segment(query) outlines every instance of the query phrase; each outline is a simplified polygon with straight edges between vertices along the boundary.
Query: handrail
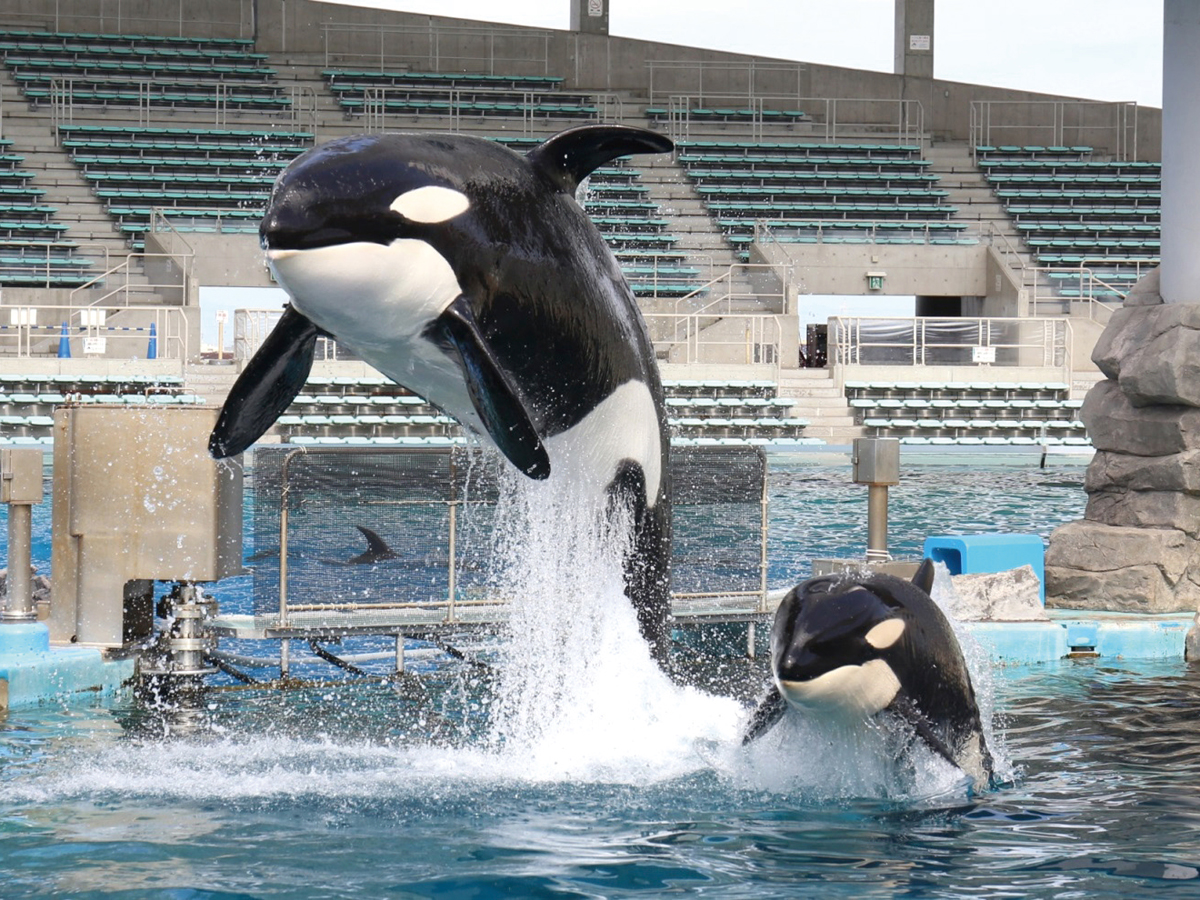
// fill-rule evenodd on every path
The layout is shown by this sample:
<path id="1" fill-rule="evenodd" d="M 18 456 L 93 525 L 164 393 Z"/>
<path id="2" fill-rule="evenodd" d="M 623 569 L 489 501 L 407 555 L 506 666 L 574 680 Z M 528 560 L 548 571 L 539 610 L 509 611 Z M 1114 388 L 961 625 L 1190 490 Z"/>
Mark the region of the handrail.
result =
<path id="1" fill-rule="evenodd" d="M 836 365 L 935 366 L 988 367 L 993 365 L 1036 366 L 1060 370 L 1062 379 L 1069 382 L 1071 375 L 1071 323 L 1064 317 L 1023 317 L 939 318 L 917 317 L 856 317 L 836 316 L 830 318 L 829 343 L 831 361 Z M 1029 357 L 1040 357 L 1040 362 L 1031 362 Z"/>
<path id="2" fill-rule="evenodd" d="M 706 72 L 719 72 L 722 83 L 727 83 L 730 73 L 745 74 L 747 89 L 742 94 L 733 95 L 751 100 L 760 95 L 756 85 L 756 77 L 760 72 L 784 75 L 795 73 L 796 89 L 793 96 L 798 97 L 803 89 L 802 73 L 808 68 L 805 64 L 768 61 L 752 59 L 743 62 L 692 61 L 684 60 L 649 60 L 644 64 L 649 71 L 649 85 L 648 98 L 651 105 L 681 91 L 677 86 L 664 89 L 655 87 L 656 72 L 664 74 L 691 71 L 696 72 L 695 87 L 687 90 L 705 97 L 704 76 Z"/>
<path id="3" fill-rule="evenodd" d="M 675 300 L 673 308 L 675 314 L 680 314 L 681 305 L 703 301 L 703 305 L 686 312 L 699 313 L 708 310 L 722 302 L 731 301 L 736 298 L 779 298 L 781 311 L 786 307 L 789 276 L 786 265 L 771 263 L 734 263 L 722 272 L 683 296 Z M 770 271 L 777 277 L 781 290 L 777 293 L 757 291 L 738 292 L 733 289 L 733 280 L 738 271 L 747 275 L 752 275 L 757 271 Z M 726 285 L 725 293 L 714 299 L 707 299 L 714 288 L 722 284 Z"/>
<path id="4" fill-rule="evenodd" d="M 976 159 L 978 146 L 994 146 L 993 133 L 1024 132 L 1027 138 L 1016 143 L 1031 144 L 1030 135 L 1045 134 L 1041 142 L 1051 146 L 1066 146 L 1092 142 L 1087 135 L 1110 135 L 1111 145 L 1104 148 L 1117 160 L 1136 160 L 1138 151 L 1138 107 L 1136 101 L 1046 100 L 971 100 L 970 104 L 969 135 L 972 157 Z M 1096 124 L 1080 124 L 1081 119 L 1091 110 L 1103 111 L 1105 107 L 1112 110 L 1112 122 Z M 1039 121 L 1043 113 L 1049 113 L 1049 121 Z M 1075 124 L 1068 124 L 1068 118 L 1075 118 Z"/>
<path id="5" fill-rule="evenodd" d="M 53 246 L 47 246 L 44 266 L 41 260 L 34 261 L 27 256 L 23 257 L 30 265 L 16 265 L 0 264 L 0 275 L 30 275 L 36 272 L 44 276 L 43 288 L 55 288 L 54 276 L 61 273 L 55 270 L 50 252 Z M 85 243 L 78 245 L 70 245 L 74 255 L 65 259 L 75 259 L 81 261 L 92 261 L 96 257 L 101 263 L 101 271 L 109 271 L 109 246 L 98 243 Z M 26 254 L 32 248 L 26 247 Z M 79 272 L 80 278 L 85 273 Z M 25 287 L 34 286 L 26 283 Z"/>
<path id="6" fill-rule="evenodd" d="M 680 313 L 648 313 L 644 315 L 656 351 L 665 353 L 669 361 L 690 364 L 705 364 L 762 365 L 770 367 L 772 380 L 778 380 L 783 348 L 780 315 L 772 313 L 729 313 L 719 314 L 696 312 Z M 721 329 L 732 332 L 732 337 L 715 333 Z"/>
<path id="7" fill-rule="evenodd" d="M 337 64 L 349 64 L 354 60 L 368 60 L 378 65 L 379 71 L 407 66 L 415 62 L 424 70 L 435 72 L 481 71 L 497 75 L 497 64 L 526 71 L 539 68 L 542 75 L 551 74 L 549 45 L 554 32 L 535 29 L 498 26 L 478 27 L 437 26 L 431 23 L 427 30 L 405 25 L 326 23 L 320 26 L 325 68 Z M 502 37 L 507 45 L 518 39 L 531 48 L 540 45 L 540 52 L 517 57 L 501 57 L 496 54 L 496 37 Z M 456 55 L 442 50 L 443 40 L 448 47 L 462 44 L 464 38 L 486 42 L 483 55 Z M 389 42 L 414 42 L 424 34 L 427 38 L 427 49 L 419 54 L 389 47 Z M 335 43 L 349 49 L 335 49 Z M 336 39 L 345 35 L 344 42 Z"/>
<path id="8" fill-rule="evenodd" d="M 149 338 L 154 337 L 157 357 L 183 360 L 187 357 L 189 332 L 187 317 L 181 307 L 156 305 L 122 306 L 23 305 L 0 307 L 0 356 L 11 355 L 21 358 L 58 356 L 60 338 L 83 341 L 82 353 L 86 356 L 141 359 L 148 358 Z M 110 320 L 124 312 L 150 318 L 152 324 L 140 325 L 113 324 Z M 110 353 L 108 348 L 109 341 L 123 344 L 132 343 L 132 350 L 124 354 Z M 8 341 L 16 341 L 10 352 Z M 41 350 L 34 352 L 35 340 Z"/>
<path id="9" fill-rule="evenodd" d="M 1082 263 L 1075 267 L 1028 267 L 1027 272 L 1032 278 L 1033 295 L 1032 301 L 1035 314 L 1039 304 L 1051 303 L 1060 304 L 1065 302 L 1070 306 L 1080 303 L 1087 303 L 1087 318 L 1101 325 L 1106 325 L 1116 307 L 1115 304 L 1102 301 L 1095 296 L 1102 291 L 1116 296 L 1118 302 L 1123 302 L 1127 295 L 1127 289 L 1115 285 L 1098 275 L 1087 265 Z M 1071 272 L 1070 282 L 1077 285 L 1078 296 L 1063 296 L 1062 276 Z M 1044 279 L 1038 276 L 1057 274 L 1053 284 L 1048 277 Z"/>
<path id="10" fill-rule="evenodd" d="M 191 110 L 212 108 L 214 128 L 225 127 L 230 109 L 239 110 L 229 102 L 230 88 L 244 87 L 239 83 L 224 82 L 200 83 L 188 86 L 187 92 L 200 98 L 194 102 L 165 104 L 154 102 L 159 95 L 154 80 L 133 78 L 128 81 L 127 97 L 123 100 L 115 98 L 106 99 L 102 106 L 135 109 L 138 127 L 149 127 L 156 119 L 170 119 L 177 107 Z M 271 109 L 259 111 L 263 115 L 284 116 L 298 127 L 304 120 L 309 131 L 315 130 L 317 113 L 317 93 L 311 86 L 291 86 L 278 83 L 266 84 L 288 101 Z M 52 123 L 57 127 L 74 123 L 77 105 L 93 107 L 97 105 L 76 98 L 76 77 L 51 77 L 49 92 Z"/>
<path id="11" fill-rule="evenodd" d="M 165 253 L 130 253 L 122 262 L 71 291 L 69 298 L 73 306 L 81 307 L 114 306 L 126 307 L 144 306 L 130 299 L 132 294 L 139 293 L 158 297 L 161 289 L 180 292 L 179 306 L 186 305 L 194 256 Z M 164 260 L 181 268 L 183 277 L 177 282 L 134 284 L 131 277 L 141 277 L 144 273 L 146 260 Z M 120 282 L 103 293 L 90 299 L 79 296 L 84 292 L 93 292 L 103 289 L 108 281 Z M 135 265 L 140 263 L 142 272 L 136 271 Z M 122 302 L 113 302 L 118 297 L 122 298 Z"/>
<path id="12" fill-rule="evenodd" d="M 6 12 L 6 18 L 17 21 L 21 27 L 32 28 L 36 22 L 41 30 L 62 32 L 61 19 L 68 15 L 73 24 L 85 20 L 95 20 L 95 26 L 86 29 L 75 26 L 75 30 L 122 34 L 151 27 L 151 34 L 169 35 L 172 31 L 179 36 L 197 35 L 202 32 L 221 37 L 228 35 L 230 26 L 236 27 L 239 39 L 253 37 L 254 23 L 254 0 L 238 0 L 238 21 L 201 18 L 202 11 L 214 7 L 199 7 L 191 0 L 177 0 L 177 14 L 169 18 L 147 16 L 146 9 L 126 5 L 124 15 L 121 3 L 107 4 L 81 5 L 70 0 L 54 0 L 52 19 L 48 10 L 43 10 L 48 0 L 40 0 L 38 14 Z M 166 3 L 159 1 L 151 9 L 166 12 Z"/>
<path id="13" fill-rule="evenodd" d="M 756 140 L 761 138 L 761 129 L 766 123 L 761 121 L 763 110 L 777 108 L 764 103 L 769 100 L 774 104 L 784 100 L 805 114 L 810 127 L 808 139 L 830 142 L 868 135 L 874 140 L 894 140 L 898 143 L 923 143 L 925 136 L 923 105 L 915 99 L 806 97 L 789 95 L 761 96 L 748 101 L 740 95 L 698 95 L 683 93 L 672 93 L 668 102 L 668 132 L 677 141 L 687 141 L 693 124 L 692 108 L 703 108 L 708 101 L 726 99 L 740 103 L 758 101 L 752 108 Z M 895 111 L 881 117 L 879 110 L 891 109 Z"/>
<path id="14" fill-rule="evenodd" d="M 392 110 L 393 100 L 400 99 L 430 97 L 446 104 L 439 112 L 450 119 L 448 131 L 455 133 L 462 131 L 462 118 L 481 115 L 474 106 L 480 96 L 499 95 L 515 98 L 519 94 L 521 98 L 517 106 L 522 125 L 521 136 L 528 137 L 538 133 L 537 119 L 549 114 L 538 112 L 538 105 L 554 102 L 555 94 L 551 92 L 479 87 L 465 87 L 433 88 L 382 85 L 365 87 L 363 91 L 363 119 L 365 131 L 375 133 L 388 130 L 388 116 L 411 117 L 414 111 Z M 620 122 L 624 116 L 623 101 L 618 94 L 610 92 L 571 91 L 568 97 L 585 98 L 594 109 L 594 114 L 587 120 L 598 122 Z M 518 118 L 508 111 L 491 111 L 487 115 L 499 118 Z"/>

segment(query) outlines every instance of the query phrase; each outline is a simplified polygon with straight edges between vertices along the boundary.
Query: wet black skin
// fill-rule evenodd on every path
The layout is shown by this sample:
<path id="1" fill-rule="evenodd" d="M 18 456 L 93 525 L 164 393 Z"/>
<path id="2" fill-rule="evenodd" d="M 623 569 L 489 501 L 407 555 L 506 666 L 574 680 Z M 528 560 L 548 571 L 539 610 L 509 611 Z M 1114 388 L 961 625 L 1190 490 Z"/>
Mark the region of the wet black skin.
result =
<path id="1" fill-rule="evenodd" d="M 329 142 L 298 157 L 280 175 L 259 232 L 263 248 L 303 250 L 354 242 L 390 243 L 399 238 L 417 238 L 429 244 L 451 265 L 463 293 L 425 332 L 425 337 L 460 366 L 476 414 L 502 453 L 529 478 L 546 478 L 551 472 L 543 441 L 572 428 L 624 382 L 646 383 L 658 412 L 662 481 L 657 498 L 644 497 L 644 475 L 619 469 L 609 493 L 630 507 L 635 522 L 634 549 L 626 565 L 626 589 L 638 612 L 643 633 L 660 662 L 665 661 L 668 642 L 670 515 L 665 404 L 652 346 L 634 298 L 610 249 L 573 197 L 578 184 L 597 167 L 625 154 L 670 151 L 672 142 L 655 132 L 620 126 L 583 126 L 559 134 L 522 156 L 495 143 L 461 135 L 415 134 L 363 135 Z M 241 452 L 265 432 L 304 386 L 320 328 L 291 307 L 235 384 L 210 439 L 210 451 L 219 458 Z M 471 204 L 466 212 L 436 225 L 412 222 L 389 208 L 397 196 L 430 184 L 464 193 Z"/>

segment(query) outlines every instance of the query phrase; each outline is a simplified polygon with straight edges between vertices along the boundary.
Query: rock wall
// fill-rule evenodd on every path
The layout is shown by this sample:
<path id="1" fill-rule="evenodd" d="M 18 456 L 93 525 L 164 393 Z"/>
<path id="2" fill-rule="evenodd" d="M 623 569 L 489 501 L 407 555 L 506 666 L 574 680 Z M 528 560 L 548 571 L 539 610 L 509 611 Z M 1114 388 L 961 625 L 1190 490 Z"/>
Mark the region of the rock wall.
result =
<path id="1" fill-rule="evenodd" d="M 1045 562 L 1047 604 L 1061 607 L 1148 612 L 1193 611 L 1200 605 L 1200 304 L 1162 302 L 1157 269 L 1134 286 L 1123 307 L 1113 315 L 1091 357 L 1107 378 L 1093 386 L 1080 413 L 1097 452 L 1087 471 L 1085 486 L 1089 497 L 1084 519 L 1060 527 L 1051 536 Z"/>

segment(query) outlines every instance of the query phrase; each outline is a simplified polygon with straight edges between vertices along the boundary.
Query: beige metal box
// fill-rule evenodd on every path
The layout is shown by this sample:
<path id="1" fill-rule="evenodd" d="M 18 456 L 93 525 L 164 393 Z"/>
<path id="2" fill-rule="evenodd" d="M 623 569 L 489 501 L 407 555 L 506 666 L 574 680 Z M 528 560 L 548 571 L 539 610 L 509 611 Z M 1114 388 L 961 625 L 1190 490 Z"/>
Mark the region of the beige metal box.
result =
<path id="1" fill-rule="evenodd" d="M 148 635 L 152 629 L 153 580 L 213 581 L 242 572 L 242 507 L 243 473 L 241 458 L 216 462 L 208 453 L 207 442 L 219 411 L 204 407 L 136 407 L 95 405 L 61 407 L 55 413 L 54 450 L 51 640 L 117 648 Z"/>
<path id="2" fill-rule="evenodd" d="M 16 504 L 37 504 L 43 501 L 43 454 L 41 450 L 21 450 L 5 449 L 0 451 L 0 502 Z"/>

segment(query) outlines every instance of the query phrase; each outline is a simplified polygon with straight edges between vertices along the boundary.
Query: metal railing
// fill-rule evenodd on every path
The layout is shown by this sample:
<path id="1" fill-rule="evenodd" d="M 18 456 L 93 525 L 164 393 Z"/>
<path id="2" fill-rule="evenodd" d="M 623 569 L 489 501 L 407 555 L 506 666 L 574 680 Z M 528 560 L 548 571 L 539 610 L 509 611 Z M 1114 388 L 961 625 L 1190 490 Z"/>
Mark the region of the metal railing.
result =
<path id="1" fill-rule="evenodd" d="M 613 93 L 585 93 L 573 92 L 560 96 L 554 92 L 540 91 L 495 90 L 478 88 L 419 88 L 382 86 L 365 88 L 363 94 L 363 129 L 368 132 L 383 132 L 416 115 L 428 112 L 428 107 L 406 107 L 402 101 L 427 98 L 429 102 L 440 102 L 436 114 L 450 118 L 449 131 L 460 132 L 464 119 L 487 118 L 520 119 L 522 136 L 531 136 L 540 131 L 534 124 L 554 118 L 567 118 L 579 122 L 618 122 L 624 117 L 621 98 Z M 545 107 L 567 98 L 587 101 L 582 104 L 571 103 L 586 110 L 588 115 L 550 110 Z M 491 102 L 492 108 L 485 110 L 478 106 L 482 102 Z M 488 101 L 489 94 L 498 99 Z"/>
<path id="2" fill-rule="evenodd" d="M 189 286 L 194 282 L 193 273 L 194 256 L 186 254 L 150 253 L 131 253 L 122 262 L 71 291 L 69 298 L 73 306 L 86 307 L 139 308 L 162 303 L 164 298 L 175 297 L 175 307 L 187 304 Z M 156 271 L 172 276 L 167 280 L 156 281 L 149 273 Z"/>
<path id="3" fill-rule="evenodd" d="M 782 312 L 786 310 L 790 277 L 788 267 L 773 263 L 735 263 L 694 290 L 675 301 L 673 310 L 674 314 L 697 314 L 722 308 L 729 313 L 739 312 L 744 313 L 749 310 L 735 308 L 734 304 L 739 302 L 770 306 L 773 312 Z"/>
<path id="4" fill-rule="evenodd" d="M 1071 370 L 1071 326 L 1066 318 L 892 318 L 834 317 L 829 320 L 828 344 L 831 361 L 837 365 L 874 366 L 949 366 L 980 367 L 999 366 L 1056 368 L 1061 371 L 1063 380 L 1069 382 Z"/>
<path id="5" fill-rule="evenodd" d="M 68 265 L 73 261 L 79 263 L 91 263 L 87 270 L 94 271 L 97 263 L 101 272 L 109 271 L 109 247 L 102 244 L 74 244 L 64 243 L 63 249 L 70 248 L 71 256 L 53 257 L 50 252 L 55 248 L 53 244 L 45 247 L 29 246 L 22 249 L 22 263 L 0 263 L 0 283 L 7 278 L 20 277 L 22 287 L 38 287 L 53 288 L 62 286 L 63 275 L 76 276 L 90 280 L 94 278 L 84 269 Z M 45 257 L 31 257 L 34 250 L 44 249 Z M 30 279 L 40 275 L 41 284 L 32 283 Z"/>
<path id="6" fill-rule="evenodd" d="M 784 95 L 795 99 L 799 98 L 803 90 L 802 74 L 806 66 L 796 63 L 767 62 L 751 59 L 744 62 L 650 60 L 645 63 L 649 76 L 649 100 L 652 105 L 663 102 L 675 95 L 684 93 L 698 97 L 703 101 L 714 96 L 705 86 L 705 76 L 715 77 L 724 97 L 750 102 L 764 94 Z M 730 84 L 740 76 L 745 77 L 745 90 L 739 93 L 731 93 Z M 782 87 L 784 80 L 794 81 L 795 91 L 785 92 Z M 764 79 L 774 83 L 769 85 L 759 84 Z"/>
<path id="7" fill-rule="evenodd" d="M 233 34 L 240 38 L 254 37 L 254 0 L 238 0 L 238 21 L 209 19 L 198 15 L 207 7 L 199 6 L 191 0 L 177 0 L 175 16 L 147 16 L 147 8 L 131 4 L 113 3 L 80 4 L 77 0 L 41 0 L 41 6 L 53 5 L 53 10 L 45 9 L 35 14 L 5 11 L 5 19 L 11 26 L 57 32 L 67 30 L 114 34 L 145 33 L 160 35 L 194 36 L 205 35 L 224 37 Z M 161 0 L 149 8 L 166 13 L 167 3 Z"/>
<path id="8" fill-rule="evenodd" d="M 501 474 L 473 448 L 273 447 L 260 449 L 255 468 L 255 542 L 264 551 L 254 574 L 255 612 L 280 630 L 339 627 L 416 629 L 499 621 L 508 599 L 485 570 L 492 557 L 492 527 L 502 489 Z M 755 616 L 767 612 L 767 548 L 769 509 L 765 460 L 760 450 L 741 448 L 676 448 L 671 455 L 673 503 L 679 524 L 674 552 L 672 599 L 678 612 Z M 346 569 L 315 558 L 345 552 L 346 538 L 364 518 L 395 542 L 394 549 L 404 565 L 375 564 L 349 578 Z M 365 479 L 379 486 L 367 505 L 352 487 Z"/>
<path id="9" fill-rule="evenodd" d="M 406 25 L 367 25 L 328 23 L 320 27 L 325 66 L 350 65 L 382 71 L 412 69 L 433 72 L 472 72 L 492 74 L 551 74 L 549 45 L 554 33 L 535 29 L 490 26 L 485 28 L 436 26 L 431 23 L 426 30 Z M 497 51 L 497 39 L 505 49 L 511 55 L 500 55 Z"/>
<path id="10" fill-rule="evenodd" d="M 1070 101 L 1046 100 L 973 100 L 970 104 L 969 138 L 973 156 L 977 154 L 977 147 L 1008 143 L 1024 145 L 1039 144 L 1050 146 L 1096 145 L 1118 160 L 1136 160 L 1138 141 L 1138 108 L 1136 102 Z"/>
<path id="11" fill-rule="evenodd" d="M 233 358 L 235 362 L 241 362 L 251 359 L 278 322 L 283 312 L 282 307 L 273 309 L 234 309 L 234 339 Z M 318 337 L 313 358 L 320 361 L 353 360 L 357 357 L 347 353 L 333 338 Z"/>
<path id="12" fill-rule="evenodd" d="M 297 130 L 314 131 L 316 126 L 317 95 L 314 87 L 298 85 L 271 85 L 276 95 L 286 100 L 270 109 L 258 108 L 233 101 L 230 94 L 245 86 L 235 81 L 190 85 L 180 89 L 188 95 L 188 100 L 163 102 L 164 87 L 158 83 L 144 79 L 130 79 L 125 91 L 98 101 L 89 97 L 90 90 L 77 85 L 77 79 L 70 77 L 51 78 L 49 97 L 52 121 L 55 127 L 73 124 L 76 116 L 86 110 L 91 116 L 96 106 L 133 110 L 139 127 L 149 127 L 157 122 L 172 120 L 176 107 L 211 110 L 213 127 L 222 128 L 226 126 L 230 113 L 252 108 L 256 115 L 268 115 L 284 121 Z"/>
<path id="13" fill-rule="evenodd" d="M 1066 310 L 1068 314 L 1088 318 L 1104 326 L 1126 297 L 1128 290 L 1104 279 L 1088 266 L 1082 264 L 1076 267 L 1029 267 L 1025 269 L 1025 285 L 1031 292 L 1031 311 L 1036 317 Z M 1094 265 L 1104 264 L 1098 259 Z"/>
<path id="14" fill-rule="evenodd" d="M 645 318 L 656 353 L 673 363 L 741 365 L 766 365 L 777 371 L 780 367 L 782 347 L 782 329 L 778 315 L 761 313 L 733 313 L 709 310 L 702 312 L 674 313 L 647 313 Z"/>
<path id="15" fill-rule="evenodd" d="M 693 110 L 724 101 L 745 105 L 755 139 L 760 139 L 767 124 L 780 124 L 778 117 L 766 116 L 769 110 L 788 110 L 805 113 L 803 119 L 787 119 L 803 128 L 806 138 L 831 142 L 869 137 L 874 141 L 895 142 L 899 144 L 920 144 L 925 138 L 923 105 L 918 101 L 909 99 L 865 98 L 793 97 L 786 95 L 762 96 L 750 99 L 729 95 L 671 94 L 668 103 L 668 133 L 675 141 L 687 141 L 693 128 L 701 132 L 709 117 L 694 117 Z"/>
<path id="16" fill-rule="evenodd" d="M 938 226 L 936 222 L 911 221 L 866 221 L 858 222 L 842 220 L 813 221 L 791 226 L 780 223 L 773 224 L 758 218 L 754 223 L 754 239 L 756 243 L 777 245 L 785 254 L 790 237 L 803 239 L 802 243 L 837 243 L 851 240 L 857 243 L 868 242 L 927 244 L 977 244 L 984 238 L 984 230 L 970 227 L 950 229 Z"/>
<path id="17" fill-rule="evenodd" d="M 177 307 L 147 306 L 130 307 L 97 305 L 87 306 L 0 306 L 0 356 L 24 358 L 60 356 L 60 340 L 67 338 L 73 356 L 137 359 L 150 359 L 149 344 L 154 339 L 156 358 L 186 359 L 188 344 L 188 323 L 183 310 Z"/>

